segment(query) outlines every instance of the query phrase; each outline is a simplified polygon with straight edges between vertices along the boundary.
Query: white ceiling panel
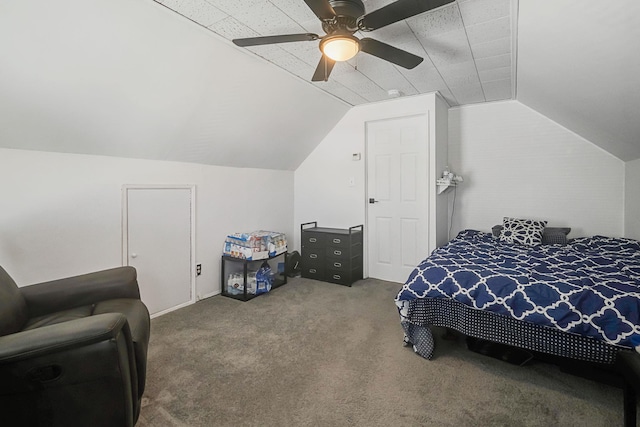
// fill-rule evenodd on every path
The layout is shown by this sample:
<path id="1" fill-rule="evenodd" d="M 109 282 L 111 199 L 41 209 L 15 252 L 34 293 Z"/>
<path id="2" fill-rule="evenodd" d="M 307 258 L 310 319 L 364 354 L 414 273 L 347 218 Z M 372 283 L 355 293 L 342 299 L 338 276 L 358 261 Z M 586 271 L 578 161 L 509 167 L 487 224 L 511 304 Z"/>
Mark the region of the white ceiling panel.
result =
<path id="1" fill-rule="evenodd" d="M 482 70 L 479 71 L 479 76 L 481 81 L 484 82 L 507 79 L 511 78 L 511 67 L 501 67 L 497 68 Z"/>
<path id="2" fill-rule="evenodd" d="M 397 68 L 420 93 L 426 93 L 438 91 L 447 101 L 451 105 L 458 105 L 449 88 L 444 81 L 441 76 L 438 69 L 434 67 L 420 66 L 412 70 L 406 70 L 402 68 Z"/>
<path id="3" fill-rule="evenodd" d="M 437 90 L 446 86 L 438 69 L 431 65 L 423 64 L 411 70 L 408 70 L 400 67 L 398 69 L 403 75 L 420 93 L 424 93 Z"/>
<path id="4" fill-rule="evenodd" d="M 269 61 L 278 66 L 285 69 L 295 75 L 304 79 L 310 78 L 313 74 L 315 67 L 311 66 L 297 57 L 289 53 L 285 53 L 284 55 L 273 58 L 269 58 Z"/>
<path id="5" fill-rule="evenodd" d="M 413 30 L 415 32 L 427 37 L 459 30 L 463 29 L 463 25 L 459 9 L 455 1 L 432 12 L 426 13 L 405 20 Z"/>
<path id="6" fill-rule="evenodd" d="M 428 53 L 431 60 L 437 68 L 446 67 L 452 64 L 474 61 L 464 29 L 454 31 L 429 37 L 425 37 L 421 34 L 417 34 L 419 39 Z"/>
<path id="7" fill-rule="evenodd" d="M 299 33 L 303 32 L 302 26 L 296 22 L 272 3 L 268 1 L 263 1 L 253 6 L 251 9 L 236 13 L 233 16 L 238 20 L 242 22 L 248 27 L 262 35 L 273 35 L 295 33 Z"/>
<path id="8" fill-rule="evenodd" d="M 208 2 L 228 14 L 234 16 L 252 9 L 260 4 L 264 2 L 264 0 L 205 0 Z M 171 0 L 174 1 L 179 1 L 177 0 Z"/>
<path id="9" fill-rule="evenodd" d="M 486 99 L 486 101 L 495 101 L 504 99 L 512 96 L 512 82 L 510 78 L 509 79 L 499 80 L 495 81 L 483 82 L 482 85 Z"/>
<path id="10" fill-rule="evenodd" d="M 206 27 L 225 18 L 228 14 L 204 0 L 161 0 L 160 2 L 169 8 L 194 21 Z"/>
<path id="11" fill-rule="evenodd" d="M 305 21 L 301 21 L 300 24 L 304 31 L 302 32 L 307 32 L 316 34 L 320 36 L 325 35 L 323 30 L 321 21 L 314 16 L 312 19 Z"/>
<path id="12" fill-rule="evenodd" d="M 368 78 L 379 86 L 385 91 L 394 90 L 398 90 L 405 95 L 414 95 L 419 93 L 414 86 L 403 76 L 395 65 L 379 59 L 370 55 L 360 55 L 357 62 L 358 70 Z"/>
<path id="13" fill-rule="evenodd" d="M 209 26 L 209 29 L 226 39 L 231 39 L 240 37 L 255 36 L 259 36 L 260 34 L 246 26 L 232 16 L 228 16 L 228 17 Z M 247 49 L 257 55 L 270 60 L 287 54 L 287 52 L 281 48 L 281 45 L 261 45 L 263 46 L 248 47 Z"/>
<path id="14" fill-rule="evenodd" d="M 365 99 L 370 102 L 387 99 L 388 95 L 382 88 L 362 73 L 358 72 L 352 67 L 346 64 L 337 63 L 331 76 L 340 83 Z"/>
<path id="15" fill-rule="evenodd" d="M 482 102 L 486 99 L 482 87 L 478 84 L 470 84 L 468 85 L 463 85 L 452 87 L 451 90 L 456 99 L 458 103 L 463 104 L 470 104 Z"/>
<path id="16" fill-rule="evenodd" d="M 311 20 L 315 18 L 317 21 L 316 15 L 309 8 L 304 1 L 296 0 L 268 0 L 275 6 L 279 9 L 285 14 L 292 19 L 297 22 L 303 22 Z"/>
<path id="17" fill-rule="evenodd" d="M 209 25 L 208 28 L 219 35 L 228 39 L 232 39 L 237 37 L 258 36 L 259 34 L 231 16 L 228 16 L 223 19 Z"/>
<path id="18" fill-rule="evenodd" d="M 288 53 L 280 47 L 276 45 L 270 46 L 261 46 L 249 47 L 246 49 L 261 57 L 266 59 L 271 62 L 276 59 L 282 56 L 286 56 Z"/>
<path id="19" fill-rule="evenodd" d="M 314 13 L 309 8 L 304 1 L 296 0 L 269 0 L 273 4 L 289 17 L 296 22 L 300 23 L 312 20 L 318 20 Z"/>
<path id="20" fill-rule="evenodd" d="M 393 45 L 397 47 L 401 46 L 404 48 L 412 48 L 411 53 L 422 53 L 423 49 L 412 29 L 406 21 L 393 24 L 374 31 L 366 32 L 362 31 L 358 32 L 358 37 L 362 38 L 367 37 L 380 40 L 389 43 L 390 40 L 393 40 Z"/>
<path id="21" fill-rule="evenodd" d="M 425 65 L 433 68 L 433 64 L 423 46 L 406 22 L 402 22 L 371 32 L 360 32 L 359 35 L 361 38 L 366 37 L 390 44 L 395 47 L 406 51 L 423 58 L 423 62 L 419 66 L 421 67 Z M 357 55 L 356 59 L 360 57 L 366 55 Z M 387 62 L 381 59 L 380 62 Z"/>
<path id="22" fill-rule="evenodd" d="M 512 54 L 505 54 L 501 55 L 493 56 L 481 58 L 476 58 L 475 61 L 478 71 L 499 68 L 504 67 L 508 67 L 511 69 L 512 58 Z"/>
<path id="23" fill-rule="evenodd" d="M 449 83 L 452 82 L 479 83 L 478 72 L 477 74 L 475 62 L 470 59 L 464 62 L 458 62 L 447 64 L 439 68 L 439 70 L 442 74 L 444 80 Z"/>
<path id="24" fill-rule="evenodd" d="M 306 41 L 304 42 L 283 43 L 278 45 L 284 50 L 310 65 L 315 69 L 322 55 L 318 47 L 318 45 L 316 41 L 310 42 Z"/>
<path id="25" fill-rule="evenodd" d="M 504 17 L 502 18 L 474 25 L 467 26 L 466 29 L 470 44 L 474 45 L 504 38 L 510 38 L 511 33 L 510 22 L 510 17 Z"/>
<path id="26" fill-rule="evenodd" d="M 509 17 L 511 12 L 511 0 L 476 0 L 474 1 L 458 2 L 459 4 L 460 10 L 465 26 L 470 26 L 505 17 Z"/>
<path id="27" fill-rule="evenodd" d="M 511 45 L 512 41 L 510 37 L 506 37 L 504 38 L 490 41 L 471 45 L 471 49 L 473 53 L 474 59 L 477 60 L 482 58 L 493 57 L 507 54 L 511 54 Z"/>

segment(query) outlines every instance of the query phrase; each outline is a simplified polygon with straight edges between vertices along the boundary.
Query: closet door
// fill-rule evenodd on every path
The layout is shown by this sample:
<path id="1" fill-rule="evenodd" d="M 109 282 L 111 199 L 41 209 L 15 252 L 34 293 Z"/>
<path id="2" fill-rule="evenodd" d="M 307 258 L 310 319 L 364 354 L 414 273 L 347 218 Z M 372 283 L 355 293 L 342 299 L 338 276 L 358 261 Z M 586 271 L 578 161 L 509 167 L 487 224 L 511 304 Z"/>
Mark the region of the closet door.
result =
<path id="1" fill-rule="evenodd" d="M 367 161 L 367 221 L 368 277 L 403 283 L 421 259 L 427 255 L 428 245 L 428 119 L 426 115 L 367 122 L 366 127 Z"/>
<path id="2" fill-rule="evenodd" d="M 143 187 L 125 186 L 124 191 L 123 210 L 123 264 L 135 267 L 138 273 L 138 280 L 142 299 L 152 315 L 158 315 L 195 302 L 194 281 L 192 221 L 193 187 Z"/>

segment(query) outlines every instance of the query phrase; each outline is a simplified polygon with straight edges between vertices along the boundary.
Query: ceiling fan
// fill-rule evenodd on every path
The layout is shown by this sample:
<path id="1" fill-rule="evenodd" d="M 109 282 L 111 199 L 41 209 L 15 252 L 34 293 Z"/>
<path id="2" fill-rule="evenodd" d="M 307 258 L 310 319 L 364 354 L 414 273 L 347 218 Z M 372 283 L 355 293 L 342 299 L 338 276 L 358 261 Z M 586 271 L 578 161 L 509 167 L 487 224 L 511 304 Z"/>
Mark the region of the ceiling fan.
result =
<path id="1" fill-rule="evenodd" d="M 365 15 L 363 0 L 304 0 L 307 5 L 322 22 L 322 28 L 327 34 L 323 37 L 312 33 L 266 36 L 236 39 L 232 40 L 235 45 L 243 47 L 291 42 L 320 40 L 319 45 L 322 56 L 311 81 L 327 81 L 336 61 L 347 61 L 361 51 L 411 70 L 422 62 L 423 58 L 379 41 L 369 38 L 359 39 L 353 35 L 356 31 L 372 31 L 388 25 L 437 8 L 450 3 L 455 0 L 398 0 Z"/>

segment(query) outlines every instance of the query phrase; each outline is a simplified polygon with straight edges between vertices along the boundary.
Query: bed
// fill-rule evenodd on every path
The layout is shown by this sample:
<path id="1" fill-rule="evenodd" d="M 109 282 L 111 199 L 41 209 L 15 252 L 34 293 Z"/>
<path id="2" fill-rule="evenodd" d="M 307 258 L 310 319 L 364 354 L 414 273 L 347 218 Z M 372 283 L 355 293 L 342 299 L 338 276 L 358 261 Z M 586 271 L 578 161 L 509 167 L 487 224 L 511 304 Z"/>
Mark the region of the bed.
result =
<path id="1" fill-rule="evenodd" d="M 435 350 L 431 326 L 440 326 L 455 330 L 467 336 L 566 360 L 614 366 L 619 352 L 632 353 L 640 334 L 640 242 L 629 239 L 596 236 L 567 239 L 567 228 L 548 228 L 544 222 L 535 224 L 536 233 L 532 233 L 529 226 L 534 221 L 505 218 L 502 226 L 495 226 L 492 233 L 470 230 L 463 230 L 450 242 L 434 251 L 414 269 L 395 298 L 405 336 L 405 342 L 424 358 L 431 359 Z M 514 228 L 510 221 L 520 222 Z"/>
<path id="2" fill-rule="evenodd" d="M 416 352 L 427 359 L 432 357 L 434 348 L 429 326 L 445 326 L 471 336 L 536 351 L 588 361 L 612 363 L 618 350 L 633 348 L 632 338 L 640 336 L 640 243 L 634 240 L 599 236 L 576 238 L 565 244 L 523 244 L 506 242 L 489 233 L 465 229 L 450 242 L 437 249 L 416 267 L 396 297 L 406 342 L 412 344 Z"/>

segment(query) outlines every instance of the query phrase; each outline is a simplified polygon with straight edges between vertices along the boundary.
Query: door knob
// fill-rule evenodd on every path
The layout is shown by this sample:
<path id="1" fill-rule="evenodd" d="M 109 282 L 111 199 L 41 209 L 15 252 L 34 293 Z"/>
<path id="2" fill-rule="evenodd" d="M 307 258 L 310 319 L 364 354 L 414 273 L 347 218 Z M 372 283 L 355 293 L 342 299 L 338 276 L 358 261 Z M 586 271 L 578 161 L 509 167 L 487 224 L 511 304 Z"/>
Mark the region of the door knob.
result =
<path id="1" fill-rule="evenodd" d="M 369 198 L 369 203 L 371 204 L 379 202 L 380 201 L 373 199 L 375 198 Z"/>
<path id="2" fill-rule="evenodd" d="M 137 254 L 136 253 L 132 253 L 131 256 L 131 258 L 136 258 L 137 256 Z"/>

